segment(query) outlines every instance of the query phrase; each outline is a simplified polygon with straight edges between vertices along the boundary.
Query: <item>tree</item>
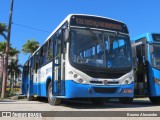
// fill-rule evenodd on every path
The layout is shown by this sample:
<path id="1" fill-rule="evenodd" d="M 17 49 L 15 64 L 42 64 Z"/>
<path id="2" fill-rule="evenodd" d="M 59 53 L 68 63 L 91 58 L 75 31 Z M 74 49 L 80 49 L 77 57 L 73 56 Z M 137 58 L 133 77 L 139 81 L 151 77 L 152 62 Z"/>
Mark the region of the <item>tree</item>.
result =
<path id="1" fill-rule="evenodd" d="M 8 74 L 12 75 L 11 76 L 10 86 L 11 88 L 11 92 L 13 92 L 14 87 L 13 89 L 14 83 L 15 80 L 16 82 L 16 79 L 19 75 L 21 72 L 20 68 L 23 68 L 21 67 L 23 66 L 18 64 L 18 60 L 16 60 L 16 61 L 12 59 L 9 65 L 8 66 Z"/>
<path id="2" fill-rule="evenodd" d="M 5 33 L 6 31 L 7 33 L 7 27 L 4 23 L 0 23 L 0 35 L 2 35 L 6 40 L 7 37 Z"/>
<path id="3" fill-rule="evenodd" d="M 9 50 L 10 48 L 9 55 L 10 57 L 14 56 L 20 52 L 20 51 L 15 48 L 10 47 L 13 45 L 10 44 Z M 0 54 L 2 55 L 3 54 L 4 55 L 5 54 L 6 46 L 6 41 L 2 42 L 0 42 Z"/>
<path id="4" fill-rule="evenodd" d="M 0 35 L 4 37 L 4 39 L 7 39 L 7 36 L 6 35 L 5 32 L 7 32 L 7 26 L 4 23 L 0 23 Z M 5 49 L 4 48 L 6 44 L 5 43 L 2 43 L 0 44 L 0 57 L 1 57 L 1 61 L 3 63 L 3 58 L 4 58 L 3 54 L 1 54 L 5 52 Z M 0 71 L 0 89 L 1 89 L 1 81 L 2 81 L 2 68 L 3 68 L 3 66 L 1 66 L 1 71 Z M 4 65 L 0 63 L 1 65 Z M 5 45 L 4 45 L 5 44 Z M 1 90 L 0 91 L 1 91 Z M 1 93 L 1 92 L 0 93 Z"/>
<path id="5" fill-rule="evenodd" d="M 9 19 L 8 29 L 7 32 L 8 32 L 6 42 L 5 58 L 4 64 L 3 77 L 2 87 L 1 98 L 4 98 L 5 96 L 6 87 L 7 79 L 7 74 L 8 60 L 9 53 L 10 39 L 11 30 L 12 16 L 13 6 L 14 0 L 11 0 L 10 14 Z"/>
<path id="6" fill-rule="evenodd" d="M 24 54 L 28 54 L 29 52 L 30 55 L 34 53 L 39 46 L 39 42 L 38 42 L 33 39 L 31 40 L 27 40 L 27 42 L 23 45 L 22 50 Z"/>
<path id="7" fill-rule="evenodd" d="M 1 82 L 2 81 L 2 77 L 4 76 L 2 76 L 3 74 L 2 70 L 3 72 L 4 63 L 4 59 L 6 47 L 6 41 L 2 42 L 0 42 L 0 51 L 1 61 L 0 65 L 1 64 L 0 78 Z M 15 48 L 12 48 L 11 45 L 11 43 L 9 49 L 10 49 L 9 54 L 10 57 L 14 56 L 20 52 L 20 51 Z"/>
<path id="8" fill-rule="evenodd" d="M 2 70 L 3 72 L 4 59 L 4 55 L 6 46 L 6 42 L 0 42 L 0 54 L 1 64 L 0 62 L 1 66 L 0 77 L 0 84 L 2 80 L 2 74 L 3 74 Z M 1 88 L 1 87 L 0 86 L 0 88 Z"/>
<path id="9" fill-rule="evenodd" d="M 14 56 L 19 53 L 21 52 L 15 48 L 10 47 L 9 55 L 10 57 Z"/>
<path id="10" fill-rule="evenodd" d="M 3 54 L 5 53 L 6 43 L 7 42 L 0 42 L 0 53 Z"/>

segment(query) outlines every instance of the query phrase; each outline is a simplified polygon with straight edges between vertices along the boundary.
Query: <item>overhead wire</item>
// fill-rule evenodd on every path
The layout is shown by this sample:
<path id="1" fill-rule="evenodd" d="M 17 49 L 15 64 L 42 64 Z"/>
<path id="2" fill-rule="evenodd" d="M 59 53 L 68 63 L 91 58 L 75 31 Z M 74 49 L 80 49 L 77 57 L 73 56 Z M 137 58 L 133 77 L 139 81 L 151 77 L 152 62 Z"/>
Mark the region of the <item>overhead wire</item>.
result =
<path id="1" fill-rule="evenodd" d="M 17 26 L 29 29 L 35 30 L 43 32 L 50 33 L 49 31 L 44 30 L 37 28 L 33 27 L 20 24 L 13 22 L 12 23 L 12 24 Z"/>

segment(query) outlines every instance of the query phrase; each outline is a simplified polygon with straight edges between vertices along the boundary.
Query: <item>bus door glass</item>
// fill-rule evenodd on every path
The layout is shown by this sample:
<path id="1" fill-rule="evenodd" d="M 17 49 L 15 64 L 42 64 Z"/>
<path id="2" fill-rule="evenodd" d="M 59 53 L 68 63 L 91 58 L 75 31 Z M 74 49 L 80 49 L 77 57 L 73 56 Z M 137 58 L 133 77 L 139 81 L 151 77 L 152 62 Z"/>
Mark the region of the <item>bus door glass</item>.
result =
<path id="1" fill-rule="evenodd" d="M 33 92 L 33 88 L 34 90 L 33 85 L 33 76 L 34 78 L 33 72 L 33 68 L 34 64 L 32 63 L 34 63 L 34 59 L 32 57 L 29 62 L 29 82 L 30 94 L 34 93 Z"/>
<path id="2" fill-rule="evenodd" d="M 34 92 L 38 94 L 38 82 L 39 82 L 38 79 L 38 73 L 37 75 L 38 71 L 37 73 L 38 67 L 38 61 L 39 59 L 38 52 L 37 52 L 34 57 L 34 71 L 33 82 L 37 84 L 36 86 L 37 88 L 33 90 L 37 90 L 37 91 Z"/>
<path id="3" fill-rule="evenodd" d="M 137 69 L 136 74 L 137 80 L 135 82 L 135 95 L 147 95 L 148 93 L 147 85 L 148 87 L 147 83 L 148 85 L 147 79 L 147 75 L 146 62 L 147 64 L 146 59 L 147 57 L 145 52 L 146 50 L 146 44 L 145 46 L 144 42 L 146 39 L 147 38 L 143 38 L 137 41 L 136 42 L 136 47 L 137 63 Z"/>
<path id="4" fill-rule="evenodd" d="M 61 91 L 61 40 L 58 38 L 57 37 L 54 41 L 54 48 L 53 46 L 54 50 L 53 53 L 54 51 L 53 58 L 53 95 L 60 95 Z"/>

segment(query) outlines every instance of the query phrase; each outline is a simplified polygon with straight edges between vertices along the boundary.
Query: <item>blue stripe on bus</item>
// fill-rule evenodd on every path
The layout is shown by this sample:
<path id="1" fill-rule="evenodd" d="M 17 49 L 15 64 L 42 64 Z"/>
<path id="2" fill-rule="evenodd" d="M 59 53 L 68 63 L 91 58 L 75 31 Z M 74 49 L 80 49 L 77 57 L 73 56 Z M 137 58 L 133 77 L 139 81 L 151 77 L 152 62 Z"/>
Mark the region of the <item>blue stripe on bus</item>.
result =
<path id="1" fill-rule="evenodd" d="M 127 85 L 117 85 L 103 86 L 84 84 L 79 84 L 71 80 L 68 80 L 65 82 L 66 98 L 84 98 L 85 96 L 85 98 L 89 97 L 87 98 L 98 97 L 133 97 L 134 89 L 134 83 Z M 117 90 L 113 93 L 108 93 L 104 91 L 103 90 L 103 89 L 107 90 L 105 89 L 112 89 L 112 88 Z M 125 95 L 124 90 L 127 89 L 132 90 L 132 93 L 126 93 Z M 95 92 L 94 89 L 95 87 L 101 91 L 102 91 L 102 93 L 98 92 Z M 92 94 L 89 93 L 89 90 L 93 91 L 92 92 Z"/>
<path id="2" fill-rule="evenodd" d="M 98 97 L 116 97 L 114 96 L 119 97 L 133 97 L 133 93 L 129 93 L 125 94 L 124 91 L 124 89 L 129 89 L 133 91 L 134 93 L 134 83 L 127 85 L 118 85 L 102 86 L 98 85 L 82 84 L 77 83 L 72 80 L 62 80 L 61 84 L 63 82 L 65 86 L 61 87 L 62 88 L 63 88 L 60 93 L 62 93 L 59 95 L 63 96 L 62 95 L 66 97 L 67 98 L 83 98 L 87 97 L 85 98 Z M 39 96 L 46 97 L 47 97 L 46 84 L 43 82 L 39 82 L 41 83 L 33 83 L 33 95 L 35 94 Z M 101 93 L 97 93 L 94 91 L 94 87 L 98 88 L 99 89 L 103 89 L 101 90 L 108 88 L 115 89 L 117 90 L 113 93 L 105 93 L 104 91 Z M 54 87 L 56 93 L 57 91 L 57 86 L 56 88 L 57 82 L 55 82 Z M 89 93 L 89 89 L 91 89 L 92 90 L 92 94 Z M 57 95 L 55 94 L 54 94 L 55 96 Z M 121 93 L 120 91 L 121 89 Z"/>
<path id="3" fill-rule="evenodd" d="M 160 71 L 153 68 L 148 69 L 151 71 L 149 71 L 150 77 L 149 75 L 150 85 L 150 95 L 151 97 L 155 96 L 153 97 L 160 96 L 160 85 L 159 85 L 155 83 L 154 84 L 154 80 L 155 78 L 160 80 Z"/>
<path id="4" fill-rule="evenodd" d="M 46 87 L 46 83 L 42 82 L 38 83 L 34 83 L 33 86 L 33 94 L 35 94 L 39 96 L 46 97 L 47 97 L 47 96 L 46 92 L 47 94 Z"/>

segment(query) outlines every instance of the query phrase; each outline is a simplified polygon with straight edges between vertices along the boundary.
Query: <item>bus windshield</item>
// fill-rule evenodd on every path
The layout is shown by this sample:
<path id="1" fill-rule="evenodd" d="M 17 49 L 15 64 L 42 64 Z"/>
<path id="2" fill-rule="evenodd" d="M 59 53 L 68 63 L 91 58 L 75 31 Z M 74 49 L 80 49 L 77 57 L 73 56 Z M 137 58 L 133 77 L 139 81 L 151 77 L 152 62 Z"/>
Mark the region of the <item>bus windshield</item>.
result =
<path id="1" fill-rule="evenodd" d="M 70 39 L 71 37 L 70 44 L 70 60 L 72 63 L 81 65 L 103 68 L 113 68 L 130 67 L 132 62 L 131 59 L 131 50 L 129 37 L 126 35 L 112 33 L 110 32 L 102 31 L 87 29 L 71 29 L 71 34 Z"/>
<path id="2" fill-rule="evenodd" d="M 152 48 L 151 54 L 152 66 L 157 69 L 160 69 L 160 51 L 159 53 L 160 49 L 160 44 L 152 44 L 151 47 L 152 45 L 151 49 Z"/>

